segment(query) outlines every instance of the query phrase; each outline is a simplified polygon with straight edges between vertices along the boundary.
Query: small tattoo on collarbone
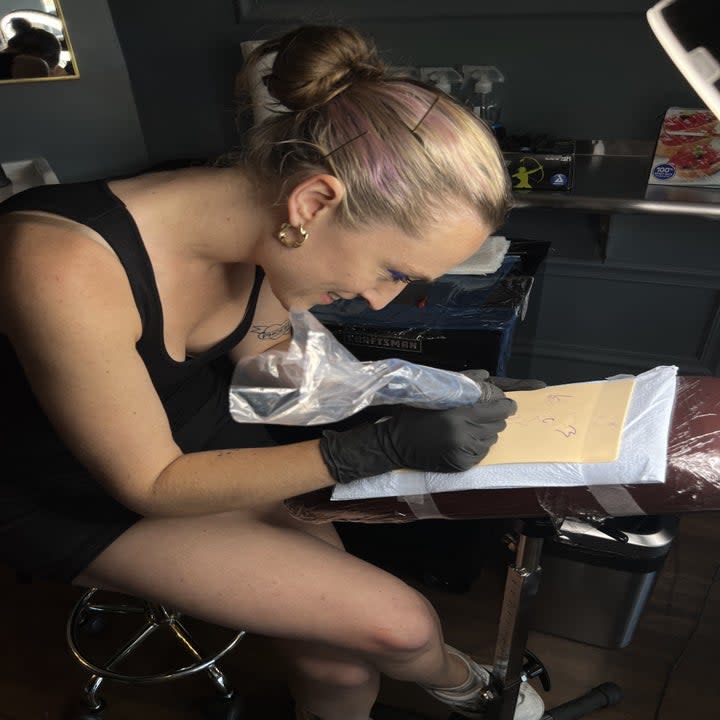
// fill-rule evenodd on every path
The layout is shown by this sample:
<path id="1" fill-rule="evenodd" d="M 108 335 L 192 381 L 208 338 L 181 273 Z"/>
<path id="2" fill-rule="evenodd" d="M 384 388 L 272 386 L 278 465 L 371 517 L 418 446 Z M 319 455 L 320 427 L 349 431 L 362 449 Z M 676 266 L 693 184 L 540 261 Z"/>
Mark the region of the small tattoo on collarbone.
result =
<path id="1" fill-rule="evenodd" d="M 284 321 L 286 322 L 266 325 L 259 324 L 251 325 L 250 332 L 256 334 L 259 340 L 275 340 L 281 338 L 290 334 L 291 325 L 289 321 Z"/>

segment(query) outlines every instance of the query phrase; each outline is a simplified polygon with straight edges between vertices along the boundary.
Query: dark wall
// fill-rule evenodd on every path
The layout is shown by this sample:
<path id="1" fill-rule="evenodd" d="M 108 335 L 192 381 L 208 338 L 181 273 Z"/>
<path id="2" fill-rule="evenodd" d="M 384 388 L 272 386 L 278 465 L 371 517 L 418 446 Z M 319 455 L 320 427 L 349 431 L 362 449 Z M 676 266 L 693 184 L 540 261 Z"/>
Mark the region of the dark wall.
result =
<path id="1" fill-rule="evenodd" d="M 235 36 L 237 28 L 232 0 L 198 3 L 191 0 L 158 0 L 151 2 L 136 0 L 108 0 L 128 67 L 151 162 L 161 162 L 168 159 L 210 156 L 221 152 L 236 141 L 233 114 L 232 91 L 234 74 L 241 64 L 240 54 Z"/>
<path id="2" fill-rule="evenodd" d="M 558 0 L 508 0 L 498 9 L 478 0 L 446 0 L 441 9 L 427 0 L 410 2 L 275 0 L 224 0 L 201 5 L 191 0 L 109 0 L 127 63 L 150 156 L 155 160 L 216 153 L 237 141 L 233 120 L 232 89 L 234 72 L 241 66 L 239 43 L 244 40 L 269 37 L 301 22 L 348 22 L 372 36 L 390 63 L 404 65 L 496 64 L 506 75 L 504 120 L 511 131 L 545 132 L 582 138 L 654 139 L 663 111 L 672 104 L 696 105 L 700 102 L 651 34 L 644 14 L 652 0 L 585 0 L 581 3 Z"/>
<path id="3" fill-rule="evenodd" d="M 504 119 L 510 131 L 546 132 L 582 138 L 654 140 L 664 110 L 671 105 L 696 105 L 700 102 L 651 34 L 644 13 L 653 0 L 506 0 L 501 5 L 472 0 L 445 0 L 440 10 L 434 1 L 336 0 L 220 0 L 200 5 L 192 0 L 108 0 L 125 55 L 151 162 L 214 155 L 239 141 L 233 120 L 232 91 L 234 74 L 241 65 L 239 46 L 243 40 L 267 38 L 302 22 L 348 22 L 372 36 L 390 63 L 401 65 L 496 64 L 507 76 Z M 554 241 L 543 280 L 533 292 L 530 313 L 519 329 L 509 372 L 558 382 L 598 378 L 619 372 L 638 372 L 660 364 L 678 364 L 682 373 L 720 374 L 720 269 L 717 250 L 718 222 L 696 218 L 637 215 L 602 217 L 564 211 L 515 211 L 504 231 L 509 236 Z"/>
<path id="4" fill-rule="evenodd" d="M 672 104 L 697 104 L 697 98 L 650 35 L 644 16 L 647 0 L 604 2 L 564 3 L 560 0 L 506 1 L 502 10 L 483 9 L 486 3 L 448 0 L 439 15 L 431 2 L 418 0 L 411 3 L 343 0 L 324 2 L 265 0 L 222 0 L 200 5 L 192 0 L 111 0 L 89 3 L 78 0 L 64 0 L 63 7 L 81 74 L 80 80 L 0 85 L 3 112 L 0 118 L 0 161 L 44 155 L 64 181 L 127 171 L 175 157 L 208 157 L 238 142 L 233 117 L 232 88 L 234 74 L 241 64 L 239 45 L 242 40 L 266 37 L 301 22 L 349 22 L 373 36 L 389 61 L 396 64 L 485 63 L 498 65 L 506 75 L 505 120 L 511 130 L 543 131 L 578 137 L 653 138 L 663 109 Z"/>
<path id="5" fill-rule="evenodd" d="M 468 64 L 496 65 L 505 74 L 503 120 L 512 132 L 543 132 L 578 138 L 654 138 L 666 107 L 675 104 L 697 105 L 700 101 L 677 71 L 651 33 L 643 11 L 653 3 L 641 0 L 627 0 L 624 12 L 613 11 L 613 3 L 605 3 L 608 12 L 562 12 L 556 8 L 568 4 L 546 0 L 514 7 L 518 11 L 481 11 L 486 3 L 476 2 L 474 15 L 426 15 L 416 8 L 414 17 L 362 18 L 360 11 L 345 14 L 351 23 L 371 35 L 391 63 L 430 66 Z M 266 35 L 274 29 L 269 21 L 262 25 L 246 22 L 238 33 Z M 339 10 L 334 14 L 317 11 L 305 18 L 320 21 L 344 16 Z M 399 8 L 402 3 L 386 3 Z"/>
<path id="6" fill-rule="evenodd" d="M 133 171 L 147 165 L 147 153 L 124 60 L 107 5 L 103 0 L 63 0 L 62 6 L 80 73 L 80 79 L 0 84 L 0 161 L 5 162 L 40 156 L 44 156 L 63 182 Z"/>

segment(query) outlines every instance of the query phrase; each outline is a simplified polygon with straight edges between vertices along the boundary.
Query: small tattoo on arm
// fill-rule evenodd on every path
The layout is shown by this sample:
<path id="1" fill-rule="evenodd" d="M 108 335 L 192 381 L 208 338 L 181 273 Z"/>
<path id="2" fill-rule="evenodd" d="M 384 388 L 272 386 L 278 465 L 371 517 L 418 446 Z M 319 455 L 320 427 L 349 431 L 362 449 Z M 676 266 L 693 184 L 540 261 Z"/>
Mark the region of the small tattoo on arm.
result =
<path id="1" fill-rule="evenodd" d="M 261 325 L 263 324 L 251 325 L 250 332 L 256 334 L 259 340 L 276 340 L 290 335 L 291 327 L 289 320 L 279 324 Z"/>

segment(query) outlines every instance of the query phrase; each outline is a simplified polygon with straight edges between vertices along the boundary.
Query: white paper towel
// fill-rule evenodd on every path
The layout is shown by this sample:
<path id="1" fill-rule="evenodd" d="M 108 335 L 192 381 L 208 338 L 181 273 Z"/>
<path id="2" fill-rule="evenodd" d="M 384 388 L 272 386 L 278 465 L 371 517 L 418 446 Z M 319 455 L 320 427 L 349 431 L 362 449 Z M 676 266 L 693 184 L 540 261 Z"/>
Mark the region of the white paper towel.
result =
<path id="1" fill-rule="evenodd" d="M 463 262 L 449 270 L 446 274 L 453 275 L 453 274 L 476 275 L 492 274 L 499 269 L 511 243 L 505 237 L 497 236 L 489 236 L 477 251 Z"/>
<path id="2" fill-rule="evenodd" d="M 606 463 L 535 463 L 476 466 L 467 471 L 447 474 L 416 471 L 396 471 L 334 487 L 332 500 L 349 500 L 376 497 L 390 497 L 473 489 L 499 489 L 529 487 L 553 487 L 625 484 L 661 483 L 665 481 L 667 457 L 667 442 L 675 395 L 677 366 L 660 366 L 637 376 L 621 437 L 619 457 L 614 461 Z M 625 375 L 609 378 L 608 382 L 629 377 Z"/>

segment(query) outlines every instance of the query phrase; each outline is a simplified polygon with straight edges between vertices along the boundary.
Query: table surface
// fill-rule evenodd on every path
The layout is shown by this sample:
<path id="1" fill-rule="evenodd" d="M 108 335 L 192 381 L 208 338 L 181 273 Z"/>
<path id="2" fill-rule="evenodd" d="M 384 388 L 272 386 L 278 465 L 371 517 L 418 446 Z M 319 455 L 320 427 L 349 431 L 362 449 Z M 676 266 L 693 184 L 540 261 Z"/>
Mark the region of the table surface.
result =
<path id="1" fill-rule="evenodd" d="M 552 516 L 561 517 L 641 515 L 651 515 L 720 510 L 720 377 L 683 376 L 678 378 L 676 398 L 668 444 L 668 471 L 665 483 L 634 485 L 630 482 L 600 487 L 534 488 L 462 491 L 432 494 L 432 503 L 424 504 L 421 515 L 402 498 L 380 498 L 351 501 L 329 501 L 331 488 L 311 493 L 286 501 L 290 511 L 297 517 L 311 521 L 339 520 L 368 523 L 413 521 L 420 517 L 463 519 L 486 519 Z"/>
<path id="2" fill-rule="evenodd" d="M 704 188 L 695 186 L 647 185 L 652 158 L 651 152 L 643 145 L 642 152 L 634 148 L 630 151 L 638 154 L 605 155 L 601 154 L 577 154 L 575 161 L 575 176 L 573 189 L 566 191 L 515 190 L 513 194 L 516 208 L 548 208 L 572 210 L 595 213 L 640 213 L 684 215 L 720 219 L 720 188 Z"/>

